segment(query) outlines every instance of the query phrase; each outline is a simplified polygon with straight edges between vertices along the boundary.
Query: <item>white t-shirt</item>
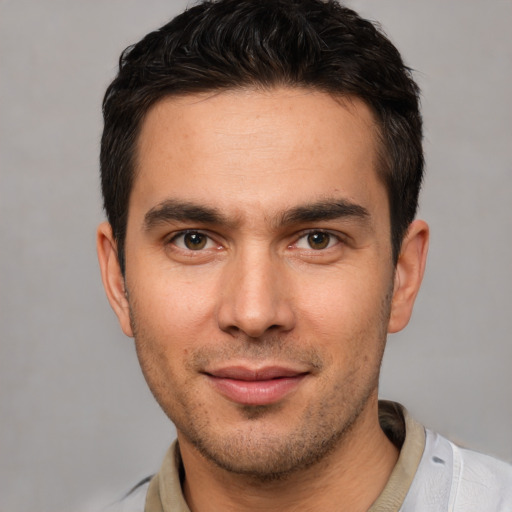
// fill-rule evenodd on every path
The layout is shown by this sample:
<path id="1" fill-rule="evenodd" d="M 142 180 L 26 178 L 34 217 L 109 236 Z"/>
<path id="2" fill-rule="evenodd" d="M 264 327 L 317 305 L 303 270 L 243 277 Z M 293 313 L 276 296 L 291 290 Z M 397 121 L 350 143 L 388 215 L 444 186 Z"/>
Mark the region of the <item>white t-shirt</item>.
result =
<path id="1" fill-rule="evenodd" d="M 512 512 L 512 466 L 494 458 L 469 450 L 460 448 L 443 437 L 426 429 L 426 438 L 425 449 L 413 481 L 402 506 L 399 512 Z"/>

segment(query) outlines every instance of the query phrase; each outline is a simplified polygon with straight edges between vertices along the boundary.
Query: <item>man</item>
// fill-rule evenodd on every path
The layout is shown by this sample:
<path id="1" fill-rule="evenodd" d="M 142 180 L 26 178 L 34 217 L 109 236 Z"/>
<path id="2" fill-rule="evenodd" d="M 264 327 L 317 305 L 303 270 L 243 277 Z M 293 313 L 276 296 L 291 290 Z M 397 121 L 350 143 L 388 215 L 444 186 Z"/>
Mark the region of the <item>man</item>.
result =
<path id="1" fill-rule="evenodd" d="M 102 185 L 108 221 L 98 229 L 98 252 L 105 290 L 125 334 L 134 337 L 139 360 L 148 385 L 164 411 L 176 425 L 178 440 L 170 449 L 158 473 L 131 493 L 122 505 L 126 510 L 169 511 L 323 510 L 374 511 L 510 510 L 512 506 L 512 468 L 505 463 L 465 450 L 417 424 L 399 404 L 378 402 L 378 376 L 387 333 L 402 330 L 408 322 L 424 271 L 428 242 L 428 225 L 415 217 L 423 170 L 421 118 L 418 107 L 418 89 L 395 47 L 369 22 L 331 0 L 222 0 L 197 5 L 123 52 L 118 75 L 106 92 L 101 157 Z"/>

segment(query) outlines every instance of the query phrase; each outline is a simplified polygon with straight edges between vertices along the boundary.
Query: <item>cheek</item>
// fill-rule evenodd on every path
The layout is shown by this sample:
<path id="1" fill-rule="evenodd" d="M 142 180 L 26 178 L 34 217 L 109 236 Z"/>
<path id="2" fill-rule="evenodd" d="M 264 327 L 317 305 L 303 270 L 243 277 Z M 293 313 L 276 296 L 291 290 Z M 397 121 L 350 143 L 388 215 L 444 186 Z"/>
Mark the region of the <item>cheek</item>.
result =
<path id="1" fill-rule="evenodd" d="M 187 285 L 178 279 L 153 281 L 148 277 L 144 282 L 144 286 L 134 286 L 130 293 L 131 314 L 137 354 L 142 371 L 149 387 L 162 408 L 168 414 L 176 408 L 176 404 L 185 401 L 181 394 L 190 387 L 186 382 L 190 377 L 187 371 L 187 362 L 190 354 L 208 338 L 206 325 L 211 319 L 210 306 L 201 293 L 197 294 L 197 287 Z"/>
<path id="2" fill-rule="evenodd" d="M 381 280 L 372 280 L 354 275 L 336 276 L 318 281 L 313 285 L 306 286 L 302 283 L 301 291 L 296 292 L 299 323 L 298 327 L 303 336 L 313 339 L 318 346 L 323 346 L 333 354 L 337 354 L 334 359 L 346 364 L 350 360 L 372 357 L 381 351 L 375 349 L 384 343 L 387 330 L 389 301 L 387 288 Z"/>
<path id="3" fill-rule="evenodd" d="M 293 293 L 297 306 L 301 310 L 301 314 L 306 316 L 320 325 L 335 328 L 339 326 L 354 326 L 359 323 L 364 323 L 375 318 L 375 313 L 381 310 L 381 306 L 386 294 L 387 287 L 383 285 L 382 280 L 372 280 L 365 276 L 332 273 L 332 274 L 321 278 L 305 279 L 301 278 L 296 285 Z"/>
<path id="4" fill-rule="evenodd" d="M 169 388 L 178 389 L 178 383 L 187 378 L 186 365 L 190 353 L 202 345 L 206 339 L 211 338 L 212 307 L 211 298 L 214 294 L 206 292 L 203 286 L 193 285 L 178 276 L 155 279 L 146 274 L 139 284 L 134 281 L 129 290 L 132 324 L 134 332 L 137 355 L 146 381 L 163 408 L 167 410 L 166 402 L 172 398 L 168 396 Z"/>
<path id="5" fill-rule="evenodd" d="M 207 323 L 211 321 L 214 309 L 214 300 L 215 296 L 214 287 L 211 279 L 197 278 L 192 280 L 182 273 L 174 272 L 165 272 L 154 275 L 146 275 L 130 289 L 130 297 L 134 315 L 140 325 L 146 330 L 152 332 L 155 337 L 174 341 L 184 341 L 188 339 L 196 339 L 195 333 L 205 328 Z"/>

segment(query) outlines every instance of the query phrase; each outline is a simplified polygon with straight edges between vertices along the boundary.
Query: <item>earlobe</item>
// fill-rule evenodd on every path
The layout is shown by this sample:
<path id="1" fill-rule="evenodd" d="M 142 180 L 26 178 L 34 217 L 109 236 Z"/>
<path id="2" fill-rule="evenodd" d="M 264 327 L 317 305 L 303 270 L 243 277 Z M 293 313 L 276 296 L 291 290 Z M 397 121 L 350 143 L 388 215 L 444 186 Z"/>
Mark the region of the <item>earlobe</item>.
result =
<path id="1" fill-rule="evenodd" d="M 133 333 L 130 320 L 129 305 L 125 288 L 125 282 L 120 267 L 117 254 L 117 245 L 112 232 L 112 229 L 109 223 L 105 222 L 100 224 L 97 230 L 97 251 L 102 280 L 107 297 L 112 308 L 117 316 L 123 332 L 128 336 L 133 337 Z"/>
<path id="2" fill-rule="evenodd" d="M 390 318 L 388 326 L 388 332 L 391 333 L 397 332 L 403 329 L 409 321 L 412 313 L 414 303 L 422 281 L 425 269 L 429 238 L 429 229 L 427 224 L 421 220 L 415 220 L 410 226 L 402 244 L 400 255 L 396 266 L 394 287 Z"/>

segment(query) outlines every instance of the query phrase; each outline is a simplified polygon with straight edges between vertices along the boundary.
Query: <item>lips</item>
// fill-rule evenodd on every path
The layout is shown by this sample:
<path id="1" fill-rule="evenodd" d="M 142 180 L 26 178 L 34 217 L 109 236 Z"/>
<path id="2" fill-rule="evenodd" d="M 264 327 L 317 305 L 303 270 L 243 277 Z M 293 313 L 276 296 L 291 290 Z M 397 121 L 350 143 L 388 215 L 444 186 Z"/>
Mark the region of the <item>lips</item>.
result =
<path id="1" fill-rule="evenodd" d="M 213 388 L 230 401 L 243 405 L 267 405 L 281 401 L 298 388 L 309 373 L 287 367 L 271 366 L 255 369 L 242 366 L 231 366 L 204 372 Z"/>

